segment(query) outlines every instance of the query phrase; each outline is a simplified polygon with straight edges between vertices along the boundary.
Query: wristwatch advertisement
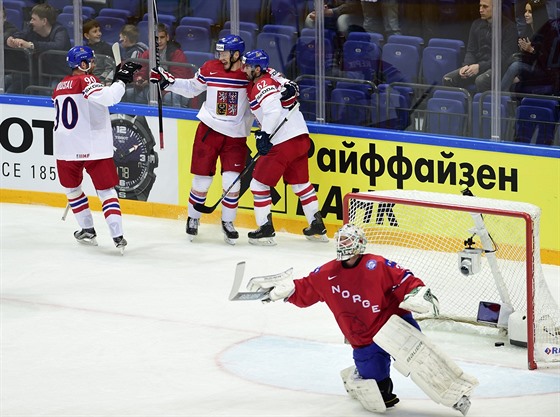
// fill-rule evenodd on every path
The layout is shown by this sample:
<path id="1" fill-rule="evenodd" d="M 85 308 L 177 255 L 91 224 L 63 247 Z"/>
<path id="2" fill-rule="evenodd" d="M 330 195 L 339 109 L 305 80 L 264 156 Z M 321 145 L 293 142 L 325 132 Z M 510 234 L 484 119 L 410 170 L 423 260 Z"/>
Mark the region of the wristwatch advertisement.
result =
<path id="1" fill-rule="evenodd" d="M 158 164 L 158 156 L 154 149 L 155 141 L 145 117 L 122 114 L 111 114 L 111 120 L 113 136 L 114 160 L 119 178 L 119 184 L 116 188 L 119 198 L 132 200 L 147 201 L 156 178 L 154 171 Z"/>

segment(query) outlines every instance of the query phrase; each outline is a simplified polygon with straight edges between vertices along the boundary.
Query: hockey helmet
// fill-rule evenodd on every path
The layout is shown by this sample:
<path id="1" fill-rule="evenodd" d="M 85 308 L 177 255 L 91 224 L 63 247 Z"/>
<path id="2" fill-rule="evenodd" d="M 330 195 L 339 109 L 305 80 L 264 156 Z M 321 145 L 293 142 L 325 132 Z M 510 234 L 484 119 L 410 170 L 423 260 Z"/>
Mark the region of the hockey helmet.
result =
<path id="1" fill-rule="evenodd" d="M 269 57 L 265 51 L 261 49 L 253 50 L 248 52 L 244 54 L 242 61 L 243 64 L 249 66 L 253 67 L 260 66 L 261 70 L 261 73 L 265 71 L 268 67 L 269 63 Z"/>
<path id="2" fill-rule="evenodd" d="M 233 54 L 235 51 L 239 51 L 240 55 L 244 53 L 245 47 L 245 43 L 241 37 L 237 35 L 230 34 L 218 40 L 216 44 L 216 52 L 229 51 Z"/>
<path id="3" fill-rule="evenodd" d="M 67 63 L 69 67 L 74 68 L 79 67 L 81 63 L 85 61 L 89 66 L 94 58 L 94 52 L 90 47 L 86 46 L 74 46 L 68 51 L 67 56 Z"/>
<path id="4" fill-rule="evenodd" d="M 363 254 L 366 248 L 367 240 L 364 231 L 360 228 L 352 224 L 347 223 L 338 230 L 335 236 L 337 256 L 337 261 L 345 261 L 356 255 Z"/>

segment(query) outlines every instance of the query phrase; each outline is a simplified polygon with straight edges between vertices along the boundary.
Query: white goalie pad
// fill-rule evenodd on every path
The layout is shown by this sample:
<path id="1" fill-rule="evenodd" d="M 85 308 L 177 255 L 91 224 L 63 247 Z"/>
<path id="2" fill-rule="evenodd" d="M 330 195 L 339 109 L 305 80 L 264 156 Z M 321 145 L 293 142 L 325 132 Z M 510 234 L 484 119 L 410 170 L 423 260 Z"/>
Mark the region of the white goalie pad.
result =
<path id="1" fill-rule="evenodd" d="M 465 373 L 453 360 L 440 350 L 421 332 L 397 315 L 393 315 L 375 336 L 374 341 L 395 359 L 395 368 L 401 373 L 406 376 L 410 375 L 411 379 L 433 400 L 437 403 L 457 409 L 466 415 L 470 404 L 469 398 L 474 388 L 479 384 L 476 378 Z"/>
<path id="2" fill-rule="evenodd" d="M 340 375 L 343 381 L 345 389 L 352 398 L 358 400 L 366 410 L 373 412 L 381 413 L 386 411 L 386 407 L 377 383 L 374 379 L 363 379 L 357 374 L 355 366 L 351 366 L 341 371 Z"/>

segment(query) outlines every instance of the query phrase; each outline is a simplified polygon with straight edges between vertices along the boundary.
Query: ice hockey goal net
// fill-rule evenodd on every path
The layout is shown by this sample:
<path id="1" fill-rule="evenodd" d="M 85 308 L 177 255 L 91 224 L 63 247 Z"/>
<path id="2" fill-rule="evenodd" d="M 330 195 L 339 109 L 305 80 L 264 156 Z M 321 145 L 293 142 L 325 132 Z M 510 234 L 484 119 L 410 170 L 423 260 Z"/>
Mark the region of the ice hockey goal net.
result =
<path id="1" fill-rule="evenodd" d="M 557 303 L 551 294 L 542 271 L 540 260 L 539 231 L 540 209 L 532 204 L 482 198 L 471 196 L 400 190 L 347 194 L 344 199 L 344 221 L 357 225 L 365 231 L 368 241 L 368 251 L 379 254 L 409 269 L 429 286 L 440 300 L 441 318 L 465 322 L 477 323 L 480 301 L 496 303 L 521 313 L 527 324 L 528 365 L 530 369 L 560 361 L 560 315 Z"/>

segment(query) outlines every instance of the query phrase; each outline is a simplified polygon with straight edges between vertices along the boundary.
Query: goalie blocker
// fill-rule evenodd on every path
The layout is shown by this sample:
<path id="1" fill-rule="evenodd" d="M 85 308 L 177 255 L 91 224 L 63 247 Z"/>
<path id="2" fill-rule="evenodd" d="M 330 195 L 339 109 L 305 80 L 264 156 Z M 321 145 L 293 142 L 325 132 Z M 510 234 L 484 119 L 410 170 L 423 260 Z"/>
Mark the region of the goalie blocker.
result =
<path id="1" fill-rule="evenodd" d="M 404 376 L 410 376 L 414 383 L 419 387 L 434 401 L 457 410 L 466 415 L 470 406 L 470 397 L 475 387 L 479 384 L 476 378 L 467 374 L 449 357 L 441 351 L 422 333 L 397 315 L 393 315 L 375 336 L 374 342 L 391 355 L 395 359 L 394 366 Z"/>

